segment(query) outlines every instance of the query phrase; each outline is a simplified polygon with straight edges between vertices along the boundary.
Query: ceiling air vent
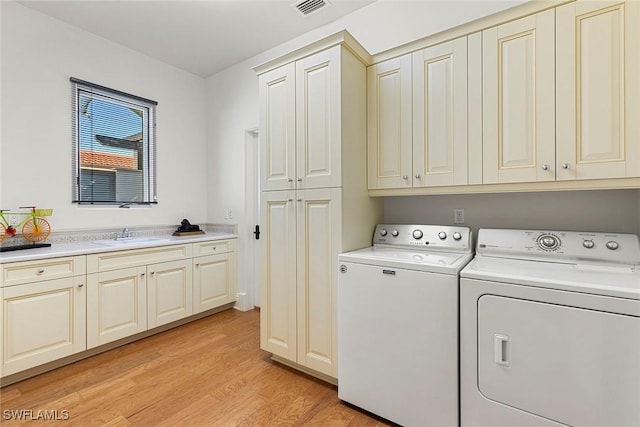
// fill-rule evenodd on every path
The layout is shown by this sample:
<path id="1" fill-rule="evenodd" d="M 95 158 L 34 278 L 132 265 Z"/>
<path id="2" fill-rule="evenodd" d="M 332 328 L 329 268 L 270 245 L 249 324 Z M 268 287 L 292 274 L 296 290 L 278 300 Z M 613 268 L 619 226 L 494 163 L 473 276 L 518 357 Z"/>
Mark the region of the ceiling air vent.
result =
<path id="1" fill-rule="evenodd" d="M 330 5 L 330 2 L 327 0 L 304 0 L 297 2 L 293 5 L 302 15 L 307 16 L 317 11 Z"/>

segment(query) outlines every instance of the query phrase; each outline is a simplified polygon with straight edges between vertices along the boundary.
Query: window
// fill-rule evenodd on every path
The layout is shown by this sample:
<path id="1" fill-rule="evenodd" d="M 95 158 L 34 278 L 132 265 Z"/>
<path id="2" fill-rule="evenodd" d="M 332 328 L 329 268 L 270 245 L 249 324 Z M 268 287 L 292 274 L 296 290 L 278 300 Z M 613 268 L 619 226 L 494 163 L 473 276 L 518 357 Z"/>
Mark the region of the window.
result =
<path id="1" fill-rule="evenodd" d="M 155 117 L 156 102 L 80 80 L 71 77 L 72 86 L 73 130 L 73 201 L 82 204 L 148 204 L 157 203 L 156 188 Z"/>

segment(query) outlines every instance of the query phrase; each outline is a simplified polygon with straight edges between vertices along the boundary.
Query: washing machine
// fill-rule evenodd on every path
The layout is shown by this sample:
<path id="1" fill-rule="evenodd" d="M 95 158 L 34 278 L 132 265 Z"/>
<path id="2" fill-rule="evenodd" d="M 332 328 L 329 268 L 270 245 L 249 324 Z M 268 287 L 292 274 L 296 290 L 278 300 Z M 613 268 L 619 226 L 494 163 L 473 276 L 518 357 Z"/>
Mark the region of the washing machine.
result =
<path id="1" fill-rule="evenodd" d="M 409 427 L 439 426 L 458 426 L 459 417 L 458 392 L 458 304 L 459 272 L 472 258 L 471 232 L 469 228 L 448 226 L 381 224 L 376 227 L 372 247 L 339 255 L 338 302 L 338 395 L 340 399 L 399 424 Z"/>
<path id="2" fill-rule="evenodd" d="M 637 235 L 630 234 L 521 230 L 480 229 L 478 234 L 475 258 L 461 271 L 460 290 L 460 324 L 461 426 L 604 426 L 609 427 L 640 426 L 640 247 Z"/>

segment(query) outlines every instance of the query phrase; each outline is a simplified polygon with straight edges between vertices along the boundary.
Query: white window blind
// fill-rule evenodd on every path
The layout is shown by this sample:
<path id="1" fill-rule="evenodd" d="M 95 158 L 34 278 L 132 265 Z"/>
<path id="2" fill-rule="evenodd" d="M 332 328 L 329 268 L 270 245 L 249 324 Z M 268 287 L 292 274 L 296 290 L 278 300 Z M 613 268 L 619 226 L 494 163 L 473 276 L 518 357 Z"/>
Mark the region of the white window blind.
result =
<path id="1" fill-rule="evenodd" d="M 72 77 L 70 80 L 72 84 L 73 132 L 73 201 L 78 203 L 99 204 L 146 204 L 157 203 L 156 185 L 155 108 L 157 102 L 77 79 Z"/>

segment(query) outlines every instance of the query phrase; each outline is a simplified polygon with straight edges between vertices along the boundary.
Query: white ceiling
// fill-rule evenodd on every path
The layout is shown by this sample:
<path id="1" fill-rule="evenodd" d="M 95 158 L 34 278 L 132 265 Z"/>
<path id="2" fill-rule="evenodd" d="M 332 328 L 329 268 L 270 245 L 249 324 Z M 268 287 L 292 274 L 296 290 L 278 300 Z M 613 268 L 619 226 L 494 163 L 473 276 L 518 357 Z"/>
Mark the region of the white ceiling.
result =
<path id="1" fill-rule="evenodd" d="M 118 43 L 200 76 L 207 77 L 219 71 L 337 19 L 377 0 L 330 0 L 331 5 L 305 17 L 293 7 L 294 0 L 129 0 L 122 1 L 103 0 L 21 0 L 21 4 Z"/>

